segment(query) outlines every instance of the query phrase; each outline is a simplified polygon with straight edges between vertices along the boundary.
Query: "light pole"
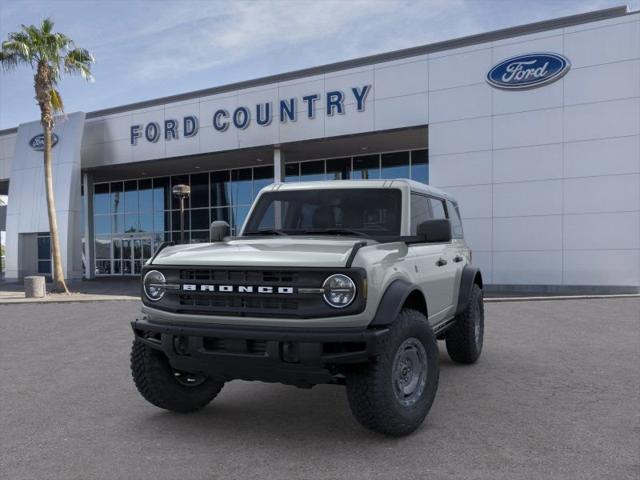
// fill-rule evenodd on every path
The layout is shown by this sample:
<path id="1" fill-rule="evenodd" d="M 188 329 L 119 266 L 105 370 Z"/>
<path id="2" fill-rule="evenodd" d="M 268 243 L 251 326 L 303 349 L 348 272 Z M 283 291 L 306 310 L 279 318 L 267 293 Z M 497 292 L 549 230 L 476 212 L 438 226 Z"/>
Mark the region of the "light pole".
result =
<path id="1" fill-rule="evenodd" d="M 184 245 L 184 204 L 185 200 L 190 196 L 190 188 L 188 185 L 180 184 L 173 186 L 172 191 L 173 195 L 180 200 L 180 243 Z"/>

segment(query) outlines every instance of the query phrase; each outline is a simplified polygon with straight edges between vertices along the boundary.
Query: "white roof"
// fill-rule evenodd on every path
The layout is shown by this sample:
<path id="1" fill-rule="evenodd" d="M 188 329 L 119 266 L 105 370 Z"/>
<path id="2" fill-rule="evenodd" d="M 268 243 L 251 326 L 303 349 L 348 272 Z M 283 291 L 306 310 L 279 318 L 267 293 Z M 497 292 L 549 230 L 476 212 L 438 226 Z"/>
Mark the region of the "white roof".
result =
<path id="1" fill-rule="evenodd" d="M 432 195 L 455 201 L 454 198 L 438 188 L 427 185 L 423 183 L 408 179 L 387 179 L 383 180 L 333 180 L 283 183 L 274 183 L 262 189 L 262 192 L 275 191 L 316 190 L 363 188 L 397 188 L 404 189 Z"/>

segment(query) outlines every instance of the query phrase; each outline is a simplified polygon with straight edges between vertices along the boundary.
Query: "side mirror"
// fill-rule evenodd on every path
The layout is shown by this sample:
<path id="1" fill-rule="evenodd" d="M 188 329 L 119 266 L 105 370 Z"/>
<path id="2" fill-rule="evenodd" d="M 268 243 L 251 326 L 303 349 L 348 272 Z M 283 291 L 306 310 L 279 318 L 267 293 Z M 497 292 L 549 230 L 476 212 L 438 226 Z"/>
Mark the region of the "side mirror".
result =
<path id="1" fill-rule="evenodd" d="M 434 219 L 432 220 L 428 220 L 421 223 L 417 226 L 417 235 L 423 242 L 441 243 L 448 242 L 452 240 L 451 224 L 448 219 Z"/>
<path id="2" fill-rule="evenodd" d="M 230 235 L 230 225 L 225 221 L 213 221 L 210 226 L 210 242 L 220 242 L 226 237 Z"/>

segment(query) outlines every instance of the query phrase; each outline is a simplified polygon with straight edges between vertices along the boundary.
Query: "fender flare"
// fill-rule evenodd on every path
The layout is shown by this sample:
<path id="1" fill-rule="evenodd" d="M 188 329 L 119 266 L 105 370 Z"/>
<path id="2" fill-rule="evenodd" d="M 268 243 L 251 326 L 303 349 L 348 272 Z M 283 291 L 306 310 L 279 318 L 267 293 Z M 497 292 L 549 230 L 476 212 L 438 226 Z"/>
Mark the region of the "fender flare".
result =
<path id="1" fill-rule="evenodd" d="M 380 301 L 375 316 L 368 326 L 373 327 L 387 326 L 394 322 L 406 300 L 412 292 L 419 289 L 417 286 L 403 279 L 396 279 L 388 286 Z"/>
<path id="2" fill-rule="evenodd" d="M 481 289 L 483 286 L 482 276 L 480 270 L 476 267 L 466 265 L 463 270 L 461 277 L 456 312 L 456 316 L 461 314 L 466 308 L 469 302 L 472 289 L 474 284 L 478 283 Z"/>

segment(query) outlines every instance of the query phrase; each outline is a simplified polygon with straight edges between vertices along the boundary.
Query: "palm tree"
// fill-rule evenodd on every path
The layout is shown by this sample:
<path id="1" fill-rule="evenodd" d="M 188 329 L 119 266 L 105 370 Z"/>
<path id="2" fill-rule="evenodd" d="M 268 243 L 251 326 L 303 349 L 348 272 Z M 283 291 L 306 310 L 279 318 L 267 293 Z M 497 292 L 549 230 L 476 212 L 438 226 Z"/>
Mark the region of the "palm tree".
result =
<path id="1" fill-rule="evenodd" d="M 19 32 L 10 33 L 7 40 L 2 43 L 0 53 L 0 62 L 4 70 L 10 70 L 22 65 L 30 66 L 35 72 L 34 79 L 35 96 L 41 112 L 40 120 L 44 131 L 44 159 L 45 183 L 52 250 L 54 291 L 69 293 L 62 268 L 52 176 L 52 134 L 56 113 L 63 113 L 63 103 L 57 87 L 63 74 L 78 74 L 87 80 L 92 80 L 90 67 L 94 62 L 94 58 L 86 49 L 78 48 L 70 38 L 61 33 L 53 32 L 54 22 L 48 18 L 42 21 L 40 27 L 23 25 Z"/>

